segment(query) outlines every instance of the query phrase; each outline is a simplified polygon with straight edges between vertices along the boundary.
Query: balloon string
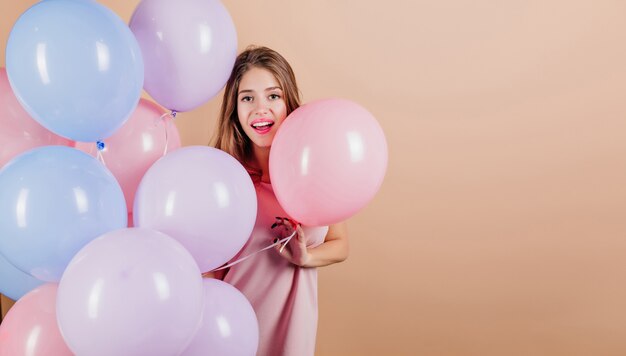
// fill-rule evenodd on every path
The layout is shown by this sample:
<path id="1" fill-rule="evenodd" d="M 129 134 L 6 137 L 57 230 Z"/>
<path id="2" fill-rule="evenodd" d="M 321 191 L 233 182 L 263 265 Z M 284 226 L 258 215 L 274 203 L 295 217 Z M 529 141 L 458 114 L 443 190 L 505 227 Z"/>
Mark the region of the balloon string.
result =
<path id="1" fill-rule="evenodd" d="M 165 113 L 159 117 L 159 120 L 164 122 L 165 128 L 165 144 L 163 154 L 163 156 L 167 154 L 168 150 L 169 142 L 169 138 L 168 131 L 170 120 L 167 119 L 172 119 L 172 120 L 176 118 L 177 113 L 174 109 L 169 113 Z"/>
<path id="2" fill-rule="evenodd" d="M 274 247 L 284 242 L 284 243 L 280 249 L 280 252 L 282 252 L 291 239 L 294 237 L 298 230 L 294 230 L 294 231 L 291 235 L 268 246 L 258 251 L 252 253 L 227 265 L 210 271 L 211 272 L 217 271 L 231 267 L 242 262 L 259 253 Z"/>
<path id="3" fill-rule="evenodd" d="M 295 225 L 296 227 L 291 235 L 284 239 L 282 240 L 285 241 L 285 242 L 281 248 L 280 247 L 280 252 L 282 253 L 284 249 L 290 241 L 297 233 L 297 226 L 299 225 Z"/>

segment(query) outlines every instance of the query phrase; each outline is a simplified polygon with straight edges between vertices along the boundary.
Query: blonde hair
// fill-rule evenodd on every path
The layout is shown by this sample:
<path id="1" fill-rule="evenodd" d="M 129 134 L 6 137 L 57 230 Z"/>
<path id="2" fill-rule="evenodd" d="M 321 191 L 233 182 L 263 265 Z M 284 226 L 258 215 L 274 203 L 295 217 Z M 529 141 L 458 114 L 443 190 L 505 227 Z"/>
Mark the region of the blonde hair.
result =
<path id="1" fill-rule="evenodd" d="M 239 85 L 244 74 L 249 70 L 254 67 L 265 69 L 272 73 L 282 89 L 287 115 L 300 106 L 300 96 L 293 70 L 287 61 L 277 52 L 269 48 L 260 46 L 251 46 L 237 56 L 232 72 L 226 84 L 216 130 L 211 141 L 210 145 L 231 154 L 247 169 L 251 176 L 260 179 L 262 172 L 249 166 L 247 161 L 251 158 L 252 150 L 252 143 L 243 130 L 238 118 L 237 108 Z"/>

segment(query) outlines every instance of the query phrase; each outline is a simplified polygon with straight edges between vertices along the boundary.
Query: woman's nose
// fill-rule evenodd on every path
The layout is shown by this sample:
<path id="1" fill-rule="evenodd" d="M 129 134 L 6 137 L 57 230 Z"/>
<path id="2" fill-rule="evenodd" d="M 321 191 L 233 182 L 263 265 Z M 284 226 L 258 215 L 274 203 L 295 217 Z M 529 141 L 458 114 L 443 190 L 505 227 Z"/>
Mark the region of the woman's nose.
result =
<path id="1" fill-rule="evenodd" d="M 260 115 L 267 114 L 268 112 L 268 108 L 267 103 L 266 103 L 261 100 L 260 100 L 256 102 L 255 111 L 256 114 Z"/>

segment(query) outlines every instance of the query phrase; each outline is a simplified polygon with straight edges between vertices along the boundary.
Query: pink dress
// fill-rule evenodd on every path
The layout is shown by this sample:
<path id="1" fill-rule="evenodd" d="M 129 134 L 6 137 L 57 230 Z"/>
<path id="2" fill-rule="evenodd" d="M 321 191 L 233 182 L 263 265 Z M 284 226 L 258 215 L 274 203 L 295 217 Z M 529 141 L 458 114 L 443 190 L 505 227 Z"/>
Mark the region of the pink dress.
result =
<path id="1" fill-rule="evenodd" d="M 318 315 L 317 286 L 317 268 L 302 268 L 292 264 L 278 254 L 277 250 L 271 249 L 262 252 L 230 268 L 223 280 L 238 288 L 248 298 L 256 313 L 259 322 L 260 340 L 257 355 L 264 356 L 314 356 Z M 269 228 L 276 221 L 275 217 L 287 217 L 276 199 L 270 184 L 260 183 L 255 185 L 258 199 L 258 212 L 256 222 L 250 239 L 234 260 L 260 250 L 271 244 L 276 237 L 282 237 L 280 232 Z M 303 227 L 308 246 L 317 246 L 324 241 L 328 227 Z"/>

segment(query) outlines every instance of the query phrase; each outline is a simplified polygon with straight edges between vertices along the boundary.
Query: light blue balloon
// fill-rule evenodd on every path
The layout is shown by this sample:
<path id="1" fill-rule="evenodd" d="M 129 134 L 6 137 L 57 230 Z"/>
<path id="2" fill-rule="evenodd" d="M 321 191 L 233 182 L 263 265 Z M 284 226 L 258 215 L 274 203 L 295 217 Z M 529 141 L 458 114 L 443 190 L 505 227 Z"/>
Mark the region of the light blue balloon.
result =
<path id="1" fill-rule="evenodd" d="M 18 269 L 10 263 L 0 253 L 0 294 L 2 294 L 13 300 L 17 300 L 30 291 L 44 283 L 43 281 L 39 280 L 28 274 Z"/>
<path id="2" fill-rule="evenodd" d="M 133 34 L 123 21 L 112 11 L 96 2 L 80 0 L 56 0 L 40 2 L 28 9 L 15 23 L 8 38 L 6 53 L 6 68 L 10 84 L 20 102 L 31 116 L 43 126 L 57 134 L 76 141 L 93 142 L 111 136 L 129 117 L 137 106 L 143 85 L 144 69 L 140 48 Z"/>
<path id="3" fill-rule="evenodd" d="M 0 170 L 0 251 L 8 261 L 21 270 L 41 280 L 52 282 L 57 282 L 73 256 L 87 243 L 106 232 L 126 227 L 127 223 L 127 210 L 122 190 L 113 175 L 96 159 L 76 149 L 62 146 L 45 146 L 30 150 L 14 158 Z"/>

